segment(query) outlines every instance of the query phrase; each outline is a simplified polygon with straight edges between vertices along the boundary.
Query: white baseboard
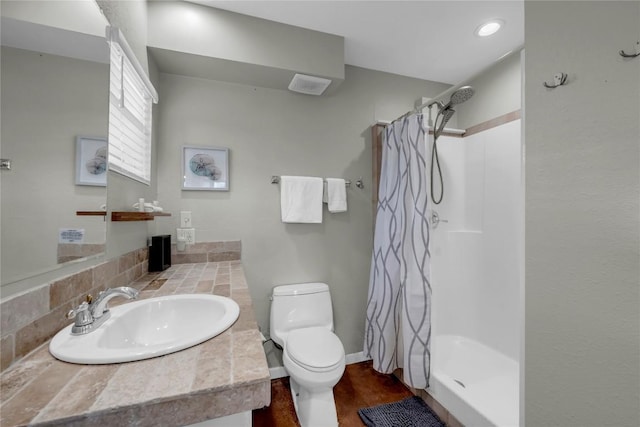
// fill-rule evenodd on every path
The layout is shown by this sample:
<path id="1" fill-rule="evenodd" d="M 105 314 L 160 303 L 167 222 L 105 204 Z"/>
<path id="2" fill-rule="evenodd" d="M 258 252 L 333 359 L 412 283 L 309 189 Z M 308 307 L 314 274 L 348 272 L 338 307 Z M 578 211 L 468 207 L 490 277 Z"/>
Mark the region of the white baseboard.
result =
<path id="1" fill-rule="evenodd" d="M 269 368 L 271 380 L 289 376 L 284 367 L 271 367 L 273 368 Z"/>
<path id="2" fill-rule="evenodd" d="M 348 364 L 353 364 L 358 363 L 369 360 L 371 359 L 367 357 L 366 358 L 363 352 L 362 351 L 357 353 L 352 353 L 345 356 L 345 363 Z"/>
<path id="3" fill-rule="evenodd" d="M 371 360 L 369 358 L 365 357 L 363 352 L 359 352 L 357 353 L 352 353 L 345 356 L 345 363 L 350 364 L 359 363 L 364 361 Z M 273 367 L 269 368 L 271 380 L 289 376 L 284 367 Z"/>

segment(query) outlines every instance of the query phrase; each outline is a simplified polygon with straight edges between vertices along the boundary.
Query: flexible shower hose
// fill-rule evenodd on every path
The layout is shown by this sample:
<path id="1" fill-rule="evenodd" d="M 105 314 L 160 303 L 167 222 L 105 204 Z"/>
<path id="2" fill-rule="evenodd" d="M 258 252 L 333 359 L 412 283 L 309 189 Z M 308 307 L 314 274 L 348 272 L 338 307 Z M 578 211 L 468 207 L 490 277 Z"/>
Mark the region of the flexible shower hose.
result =
<path id="1" fill-rule="evenodd" d="M 440 110 L 436 116 L 434 123 L 434 141 L 432 147 L 432 156 L 430 168 L 430 192 L 433 203 L 437 205 L 441 203 L 443 198 L 444 190 L 444 185 L 441 167 L 439 161 L 438 153 L 437 148 L 437 140 L 439 136 L 438 129 L 438 118 L 441 117 L 444 121 L 444 115 L 442 115 Z M 434 162 L 437 167 L 439 177 L 440 187 L 440 196 L 437 200 L 434 196 Z"/>

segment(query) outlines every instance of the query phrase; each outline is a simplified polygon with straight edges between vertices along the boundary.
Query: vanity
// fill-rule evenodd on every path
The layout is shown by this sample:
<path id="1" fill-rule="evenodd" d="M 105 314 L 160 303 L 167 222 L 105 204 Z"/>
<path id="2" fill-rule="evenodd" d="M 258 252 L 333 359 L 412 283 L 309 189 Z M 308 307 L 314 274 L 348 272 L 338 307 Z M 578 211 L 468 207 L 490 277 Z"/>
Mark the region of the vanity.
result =
<path id="1" fill-rule="evenodd" d="M 2 403 L 0 424 L 7 427 L 20 425 L 51 426 L 117 425 L 122 426 L 232 426 L 251 425 L 251 410 L 270 405 L 270 376 L 245 277 L 240 260 L 204 263 L 178 264 L 161 273 L 147 275 L 130 286 L 140 291 L 138 299 L 180 294 L 209 294 L 229 297 L 237 303 L 240 309 L 239 317 L 231 327 L 221 334 L 200 344 L 172 354 L 145 360 L 117 364 L 89 365 L 72 364 L 56 360 L 49 352 L 48 341 L 3 372 L 1 376 Z M 123 299 L 113 299 L 112 305 L 128 303 Z"/>

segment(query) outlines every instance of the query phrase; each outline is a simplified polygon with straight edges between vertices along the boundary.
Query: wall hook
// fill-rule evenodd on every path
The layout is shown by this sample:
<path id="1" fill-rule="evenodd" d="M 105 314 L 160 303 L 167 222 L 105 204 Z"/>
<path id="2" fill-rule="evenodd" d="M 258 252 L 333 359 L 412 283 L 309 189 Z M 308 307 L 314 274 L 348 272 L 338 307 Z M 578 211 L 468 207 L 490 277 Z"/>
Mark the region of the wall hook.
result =
<path id="1" fill-rule="evenodd" d="M 568 75 L 565 73 L 558 73 L 554 75 L 554 83 L 552 84 L 546 83 L 548 82 L 543 82 L 544 87 L 551 89 L 556 88 L 562 85 L 565 85 L 567 80 Z"/>
<path id="2" fill-rule="evenodd" d="M 624 57 L 625 58 L 635 58 L 639 56 L 640 56 L 640 49 L 638 48 L 636 48 L 636 53 L 630 54 L 626 53 L 624 50 L 620 50 L 619 52 L 620 56 Z M 639 48 L 640 46 L 640 41 L 635 44 L 637 44 Z"/>

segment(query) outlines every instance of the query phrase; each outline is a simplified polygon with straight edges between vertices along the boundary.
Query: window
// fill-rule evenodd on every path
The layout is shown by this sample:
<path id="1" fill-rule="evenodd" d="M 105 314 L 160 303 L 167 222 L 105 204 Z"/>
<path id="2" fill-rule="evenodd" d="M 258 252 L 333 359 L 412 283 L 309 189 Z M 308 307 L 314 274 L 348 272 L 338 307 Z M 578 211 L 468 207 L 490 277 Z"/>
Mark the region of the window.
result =
<path id="1" fill-rule="evenodd" d="M 109 143 L 108 153 L 109 169 L 149 185 L 151 177 L 151 140 L 152 118 L 152 102 L 157 103 L 157 94 L 120 31 L 114 27 L 108 27 L 107 32 L 111 47 L 110 72 Z"/>

